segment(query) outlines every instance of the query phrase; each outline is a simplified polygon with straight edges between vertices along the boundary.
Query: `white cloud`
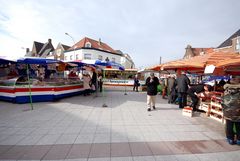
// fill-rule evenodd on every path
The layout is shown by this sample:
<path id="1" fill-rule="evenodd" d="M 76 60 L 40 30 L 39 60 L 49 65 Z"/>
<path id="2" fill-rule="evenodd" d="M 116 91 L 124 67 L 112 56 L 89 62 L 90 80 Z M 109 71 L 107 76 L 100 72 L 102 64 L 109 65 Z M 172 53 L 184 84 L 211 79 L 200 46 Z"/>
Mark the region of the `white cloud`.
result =
<path id="1" fill-rule="evenodd" d="M 187 0 L 160 0 L 162 1 L 154 0 L 118 0 L 114 1 L 108 0 L 83 0 L 79 1 L 69 0 L 6 0 L 0 0 L 0 55 L 24 55 L 25 51 L 22 47 L 32 48 L 33 41 L 46 42 L 48 38 L 51 38 L 54 45 L 56 46 L 58 42 L 69 45 L 73 44 L 72 40 L 63 33 L 67 32 L 72 35 L 77 42 L 85 36 L 95 39 L 101 38 L 103 42 L 108 44 L 115 49 L 119 49 L 131 55 L 137 66 L 143 66 L 151 64 L 158 64 L 160 55 L 164 61 L 181 58 L 184 53 L 186 45 L 190 44 L 194 47 L 212 47 L 218 45 L 234 32 L 239 29 L 240 23 L 236 18 L 240 1 L 236 0 L 223 1 L 215 0 L 210 1 L 206 0 L 195 1 Z"/>

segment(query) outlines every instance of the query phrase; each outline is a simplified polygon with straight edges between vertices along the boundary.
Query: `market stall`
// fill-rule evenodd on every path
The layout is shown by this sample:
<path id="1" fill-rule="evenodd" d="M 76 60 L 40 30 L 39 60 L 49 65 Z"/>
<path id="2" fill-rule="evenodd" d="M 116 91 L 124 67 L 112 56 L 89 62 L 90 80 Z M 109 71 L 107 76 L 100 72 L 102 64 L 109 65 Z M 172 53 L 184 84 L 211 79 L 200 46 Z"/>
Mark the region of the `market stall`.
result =
<path id="1" fill-rule="evenodd" d="M 84 89 L 83 86 L 83 82 L 79 78 L 73 79 L 65 78 L 60 74 L 64 70 L 61 66 L 61 63 L 55 60 L 50 59 L 38 58 L 23 58 L 16 61 L 11 61 L 7 62 L 8 60 L 4 61 L 6 66 L 3 66 L 1 71 L 7 71 L 5 76 L 0 77 L 0 100 L 11 101 L 9 102 L 19 103 L 36 102 L 53 101 L 62 98 L 83 93 Z M 15 65 L 18 71 L 18 75 L 13 77 L 9 77 L 9 68 L 12 68 L 13 63 Z M 62 68 L 59 72 L 58 69 Z"/>
<path id="2" fill-rule="evenodd" d="M 115 69 L 110 69 L 106 68 L 105 70 L 105 74 L 104 85 L 107 86 L 133 86 L 134 82 L 134 78 L 137 74 L 138 75 L 137 69 L 126 69 L 123 71 L 122 71 Z M 140 84 L 143 85 L 145 82 L 143 80 L 139 80 Z"/>

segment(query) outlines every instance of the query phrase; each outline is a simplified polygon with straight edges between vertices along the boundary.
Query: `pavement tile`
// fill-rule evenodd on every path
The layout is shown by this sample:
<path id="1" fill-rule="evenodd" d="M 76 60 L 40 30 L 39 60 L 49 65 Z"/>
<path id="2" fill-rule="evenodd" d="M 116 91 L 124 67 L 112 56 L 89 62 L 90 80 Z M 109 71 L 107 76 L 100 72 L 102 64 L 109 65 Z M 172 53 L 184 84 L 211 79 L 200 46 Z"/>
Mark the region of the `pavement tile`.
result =
<path id="1" fill-rule="evenodd" d="M 48 152 L 44 157 L 43 160 L 55 160 L 64 159 L 67 155 L 71 147 L 71 145 L 53 145 Z"/>
<path id="2" fill-rule="evenodd" d="M 92 144 L 91 150 L 89 156 L 89 158 L 93 158 L 104 157 L 110 157 L 110 153 L 111 149 L 110 148 L 110 144 L 108 143 L 98 143 L 96 144 Z"/>
<path id="3" fill-rule="evenodd" d="M 136 156 L 138 157 L 133 157 L 133 161 L 155 161 L 155 158 L 152 156 Z"/>
<path id="4" fill-rule="evenodd" d="M 88 157 L 90 153 L 91 148 L 91 144 L 79 144 L 77 145 L 72 145 L 72 146 L 66 158 L 69 159 L 85 158 L 89 158 Z"/>
<path id="5" fill-rule="evenodd" d="M 0 145 L 0 155 L 5 152 L 9 150 L 9 149 L 13 147 L 14 146 L 8 145 Z"/>
<path id="6" fill-rule="evenodd" d="M 165 143 L 170 150 L 171 150 L 173 154 L 191 154 L 191 151 L 188 149 L 182 144 L 179 142 L 173 141 L 171 142 L 165 142 Z"/>
<path id="7" fill-rule="evenodd" d="M 153 154 L 154 155 L 168 155 L 173 154 L 173 153 L 164 142 L 149 142 L 147 143 L 149 147 Z"/>
<path id="8" fill-rule="evenodd" d="M 240 150 L 240 146 L 235 146 L 228 144 L 226 140 L 213 140 L 227 151 L 235 151 Z"/>
<path id="9" fill-rule="evenodd" d="M 111 157 L 127 157 L 131 156 L 131 151 L 129 143 L 125 142 L 127 143 L 111 143 Z"/>
<path id="10" fill-rule="evenodd" d="M 15 145 L 26 137 L 26 135 L 10 135 L 10 136 L 0 142 L 0 145 Z"/>
<path id="11" fill-rule="evenodd" d="M 111 161 L 133 161 L 133 158 L 131 157 L 111 157 Z"/>
<path id="12" fill-rule="evenodd" d="M 152 154 L 152 153 L 147 144 L 148 143 L 142 142 L 130 142 L 129 145 L 130 143 L 131 153 L 132 151 L 132 156 L 151 156 Z"/>
<path id="13" fill-rule="evenodd" d="M 32 147 L 33 146 L 13 146 L 13 147 L 9 149 L 9 150 L 5 152 L 0 155 L 0 159 L 16 159 L 16 160 L 21 158 L 21 157 L 25 152 L 30 150 Z"/>
<path id="14" fill-rule="evenodd" d="M 162 155 L 158 156 L 154 156 L 156 161 L 177 161 L 176 157 L 173 155 Z"/>
<path id="15" fill-rule="evenodd" d="M 58 139 L 55 144 L 73 144 L 75 141 L 77 137 L 77 134 L 65 134 L 61 135 Z"/>
<path id="16" fill-rule="evenodd" d="M 50 149 L 51 147 L 51 145 L 36 145 L 32 147 L 30 148 L 32 149 L 30 149 L 24 153 L 24 154 L 21 158 L 21 160 L 41 160 L 46 154 Z"/>

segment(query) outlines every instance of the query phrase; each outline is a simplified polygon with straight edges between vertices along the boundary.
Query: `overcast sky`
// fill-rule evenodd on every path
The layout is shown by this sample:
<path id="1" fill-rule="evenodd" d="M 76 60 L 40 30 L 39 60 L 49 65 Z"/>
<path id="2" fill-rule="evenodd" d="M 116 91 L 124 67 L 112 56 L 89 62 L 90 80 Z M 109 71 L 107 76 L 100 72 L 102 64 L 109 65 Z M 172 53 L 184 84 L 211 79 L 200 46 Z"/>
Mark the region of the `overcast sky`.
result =
<path id="1" fill-rule="evenodd" d="M 185 48 L 189 43 L 193 47 L 216 47 L 240 28 L 240 1 L 238 0 L 0 0 L 0 56 L 4 55 L 17 57 L 25 54 L 24 48 L 32 48 L 33 41 L 46 42 L 50 37 L 55 47 L 60 42 L 67 45 L 72 46 L 73 44 L 72 40 L 63 33 L 68 32 L 77 42 L 85 36 L 96 40 L 100 39 L 116 50 L 120 50 L 130 55 L 133 59 L 137 67 L 144 67 L 158 64 L 161 56 L 163 62 L 182 58 L 185 52 Z"/>

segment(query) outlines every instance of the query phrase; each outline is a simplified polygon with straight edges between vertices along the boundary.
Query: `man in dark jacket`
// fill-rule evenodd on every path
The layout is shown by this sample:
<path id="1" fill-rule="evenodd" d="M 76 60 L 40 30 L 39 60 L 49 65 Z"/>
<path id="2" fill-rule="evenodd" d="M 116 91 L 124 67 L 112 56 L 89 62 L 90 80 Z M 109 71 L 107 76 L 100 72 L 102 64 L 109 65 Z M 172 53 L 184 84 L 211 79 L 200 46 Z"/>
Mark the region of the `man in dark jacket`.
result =
<path id="1" fill-rule="evenodd" d="M 190 81 L 188 77 L 187 77 L 185 72 L 183 70 L 181 74 L 177 79 L 177 84 L 178 94 L 179 108 L 182 108 L 180 109 L 185 108 L 183 107 L 187 105 L 187 91 L 189 87 L 190 83 Z"/>
<path id="2" fill-rule="evenodd" d="M 211 86 L 206 84 L 199 84 L 194 86 L 193 86 L 188 89 L 187 93 L 191 98 L 192 102 L 191 106 L 193 109 L 193 111 L 197 111 L 197 105 L 199 100 L 200 94 L 200 93 L 205 92 L 209 92 L 211 88 Z"/>
<path id="3" fill-rule="evenodd" d="M 152 73 L 149 75 L 151 76 L 146 79 L 147 93 L 147 101 L 148 111 L 151 111 L 151 105 L 153 109 L 156 109 L 155 104 L 157 92 L 157 87 L 159 84 L 159 79 L 153 75 L 155 74 L 153 73 Z"/>

